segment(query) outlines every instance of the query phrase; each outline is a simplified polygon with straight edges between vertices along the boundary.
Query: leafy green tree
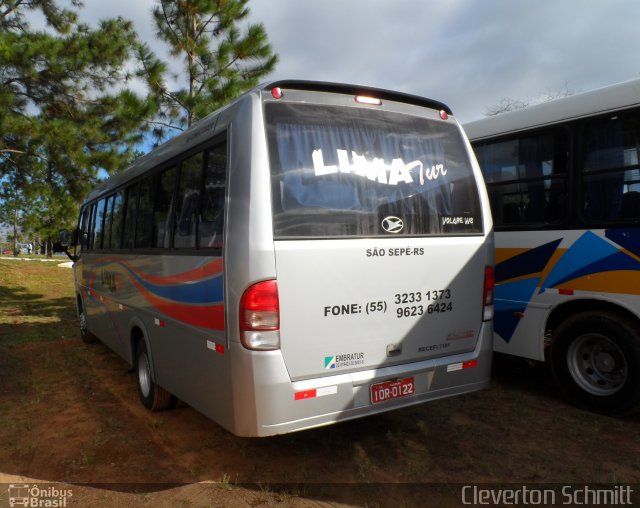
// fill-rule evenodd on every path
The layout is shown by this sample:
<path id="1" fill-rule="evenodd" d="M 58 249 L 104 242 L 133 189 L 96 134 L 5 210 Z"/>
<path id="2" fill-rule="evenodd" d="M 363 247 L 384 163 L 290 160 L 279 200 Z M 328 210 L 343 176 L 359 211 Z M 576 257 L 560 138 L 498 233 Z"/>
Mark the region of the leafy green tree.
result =
<path id="1" fill-rule="evenodd" d="M 76 10 L 82 6 L 79 0 L 71 0 L 69 8 L 61 8 L 55 0 L 0 0 L 0 181 L 13 172 L 12 181 L 21 186 L 18 190 L 28 203 L 39 204 L 25 210 L 25 214 L 37 214 L 46 219 L 48 230 L 70 225 L 75 219 L 78 203 L 95 183 L 100 170 L 112 173 L 123 167 L 132 157 L 135 146 L 141 141 L 148 119 L 155 116 L 158 106 L 153 97 L 141 98 L 125 86 L 137 71 L 128 71 L 133 58 L 140 52 L 147 51 L 145 75 L 152 78 L 163 71 L 163 66 L 138 41 L 132 23 L 121 18 L 101 20 L 97 29 L 79 22 Z M 28 15 L 40 11 L 48 26 L 39 30 L 32 29 L 27 20 Z"/>
<path id="2" fill-rule="evenodd" d="M 161 113 L 157 123 L 159 138 L 167 128 L 181 130 L 258 84 L 263 77 L 273 71 L 277 62 L 277 56 L 273 54 L 263 24 L 249 24 L 243 31 L 238 26 L 249 16 L 248 0 L 159 0 L 153 12 L 158 37 L 169 45 L 172 56 L 184 59 L 185 79 L 175 78 L 180 85 L 174 90 L 170 90 L 166 83 L 166 78 L 150 80 L 162 106 Z"/>

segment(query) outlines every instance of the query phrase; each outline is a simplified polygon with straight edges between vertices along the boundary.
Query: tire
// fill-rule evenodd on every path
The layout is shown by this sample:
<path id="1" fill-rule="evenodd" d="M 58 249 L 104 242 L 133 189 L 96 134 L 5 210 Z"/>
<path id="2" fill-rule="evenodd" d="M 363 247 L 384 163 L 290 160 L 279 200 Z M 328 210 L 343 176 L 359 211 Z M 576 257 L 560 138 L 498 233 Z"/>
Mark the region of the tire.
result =
<path id="1" fill-rule="evenodd" d="M 97 338 L 88 330 L 88 325 L 86 312 L 82 301 L 78 300 L 78 314 L 80 333 L 80 337 L 83 343 L 88 344 L 97 342 Z"/>
<path id="2" fill-rule="evenodd" d="M 136 352 L 136 366 L 135 370 L 139 397 L 144 407 L 153 412 L 165 410 L 169 408 L 175 404 L 175 399 L 172 394 L 157 384 L 153 379 L 151 369 L 151 362 L 144 339 L 140 339 Z"/>
<path id="3" fill-rule="evenodd" d="M 640 410 L 640 329 L 638 324 L 625 317 L 606 311 L 591 311 L 577 314 L 566 320 L 557 328 L 551 349 L 550 362 L 555 380 L 565 397 L 576 406 L 592 411 L 613 416 L 624 416 Z"/>

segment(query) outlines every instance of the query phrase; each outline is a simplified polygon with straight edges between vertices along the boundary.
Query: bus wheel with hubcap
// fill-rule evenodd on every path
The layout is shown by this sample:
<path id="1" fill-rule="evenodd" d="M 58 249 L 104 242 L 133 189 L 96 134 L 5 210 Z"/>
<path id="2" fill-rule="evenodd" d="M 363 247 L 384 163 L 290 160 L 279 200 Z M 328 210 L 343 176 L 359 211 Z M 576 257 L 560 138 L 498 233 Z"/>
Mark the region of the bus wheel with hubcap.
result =
<path id="1" fill-rule="evenodd" d="M 164 410 L 170 407 L 174 401 L 172 394 L 154 382 L 151 372 L 151 364 L 145 341 L 141 339 L 138 344 L 136 355 L 136 365 L 137 383 L 139 396 L 142 403 L 147 409 L 154 412 Z"/>
<path id="2" fill-rule="evenodd" d="M 88 326 L 86 312 L 84 309 L 84 306 L 82 302 L 78 302 L 78 315 L 80 331 L 80 336 L 83 343 L 87 344 L 96 342 L 96 337 L 88 330 Z"/>
<path id="3" fill-rule="evenodd" d="M 565 321 L 557 328 L 552 345 L 550 361 L 555 379 L 560 389 L 571 402 L 578 406 L 589 410 L 614 416 L 622 416 L 640 410 L 640 329 L 637 324 L 626 318 L 606 311 L 594 311 L 576 314 Z"/>

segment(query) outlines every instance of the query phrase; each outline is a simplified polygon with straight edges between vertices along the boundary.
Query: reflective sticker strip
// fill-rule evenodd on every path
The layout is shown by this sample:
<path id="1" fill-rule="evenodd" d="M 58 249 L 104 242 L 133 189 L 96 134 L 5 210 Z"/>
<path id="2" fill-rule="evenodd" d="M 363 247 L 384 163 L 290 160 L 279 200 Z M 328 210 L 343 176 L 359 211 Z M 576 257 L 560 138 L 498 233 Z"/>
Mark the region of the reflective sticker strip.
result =
<path id="1" fill-rule="evenodd" d="M 544 292 L 549 294 L 570 295 L 574 295 L 574 291 L 573 289 L 561 288 L 546 288 L 545 287 Z"/>
<path id="2" fill-rule="evenodd" d="M 165 326 L 165 322 L 164 321 L 157 318 L 154 318 L 154 323 L 156 326 L 163 327 Z"/>
<path id="3" fill-rule="evenodd" d="M 328 386 L 319 388 L 295 392 L 294 396 L 294 400 L 302 400 L 319 397 L 337 394 L 337 386 Z"/>
<path id="4" fill-rule="evenodd" d="M 316 389 L 316 396 L 318 397 L 337 394 L 337 386 L 327 386 L 329 387 L 325 387 Z"/>
<path id="5" fill-rule="evenodd" d="M 472 361 L 465 362 L 461 362 L 453 364 L 448 365 L 447 368 L 447 372 L 452 372 L 469 368 L 473 368 L 477 366 L 479 361 L 475 360 L 470 360 Z"/>
<path id="6" fill-rule="evenodd" d="M 225 349 L 224 345 L 215 342 L 210 340 L 206 340 L 207 348 L 212 350 L 220 354 L 224 354 L 225 350 Z"/>
<path id="7" fill-rule="evenodd" d="M 310 389 L 312 390 L 308 390 L 297 392 L 295 392 L 294 396 L 294 400 L 302 400 L 316 397 L 316 389 Z"/>

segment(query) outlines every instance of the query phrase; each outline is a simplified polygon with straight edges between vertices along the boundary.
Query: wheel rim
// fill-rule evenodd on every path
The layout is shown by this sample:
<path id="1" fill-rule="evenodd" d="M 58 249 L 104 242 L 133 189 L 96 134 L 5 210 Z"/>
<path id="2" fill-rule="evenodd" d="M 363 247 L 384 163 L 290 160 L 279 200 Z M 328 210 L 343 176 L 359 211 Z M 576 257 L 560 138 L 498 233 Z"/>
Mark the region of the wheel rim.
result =
<path id="1" fill-rule="evenodd" d="M 146 352 L 142 352 L 138 359 L 138 380 L 140 389 L 142 394 L 145 398 L 148 397 L 151 391 L 151 376 L 149 363 L 148 358 Z"/>
<path id="2" fill-rule="evenodd" d="M 81 312 L 79 316 L 80 331 L 82 335 L 85 335 L 87 331 L 87 326 L 86 317 L 84 312 Z"/>
<path id="3" fill-rule="evenodd" d="M 617 345 L 606 336 L 594 333 L 589 333 L 580 336 L 571 343 L 568 351 L 567 360 L 569 371 L 575 382 L 584 390 L 593 395 L 606 396 L 616 393 L 625 383 L 628 373 L 627 364 L 623 353 Z"/>

